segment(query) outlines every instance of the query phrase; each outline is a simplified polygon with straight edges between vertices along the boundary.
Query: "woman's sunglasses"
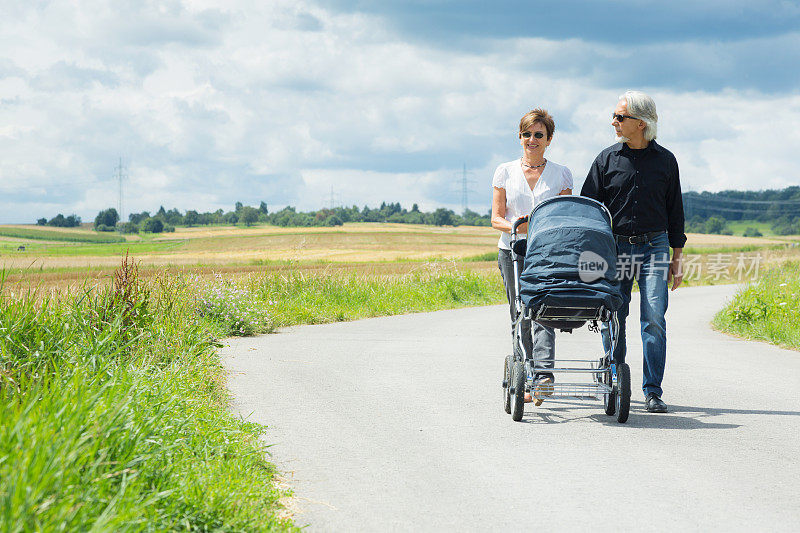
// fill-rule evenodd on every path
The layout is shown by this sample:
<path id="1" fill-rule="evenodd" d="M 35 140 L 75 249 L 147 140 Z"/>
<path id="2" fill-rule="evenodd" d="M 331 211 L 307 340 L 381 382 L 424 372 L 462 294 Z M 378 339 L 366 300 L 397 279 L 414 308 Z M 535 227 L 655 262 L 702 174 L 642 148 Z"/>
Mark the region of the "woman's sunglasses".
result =
<path id="1" fill-rule="evenodd" d="M 521 133 L 522 138 L 529 139 L 530 139 L 532 135 L 537 139 L 541 139 L 544 137 L 544 133 L 540 131 L 538 131 L 532 134 L 530 131 L 526 131 Z"/>
<path id="2" fill-rule="evenodd" d="M 612 120 L 617 120 L 618 122 L 622 122 L 625 118 L 636 119 L 638 120 L 638 118 L 633 116 L 628 115 L 616 114 L 612 114 Z"/>

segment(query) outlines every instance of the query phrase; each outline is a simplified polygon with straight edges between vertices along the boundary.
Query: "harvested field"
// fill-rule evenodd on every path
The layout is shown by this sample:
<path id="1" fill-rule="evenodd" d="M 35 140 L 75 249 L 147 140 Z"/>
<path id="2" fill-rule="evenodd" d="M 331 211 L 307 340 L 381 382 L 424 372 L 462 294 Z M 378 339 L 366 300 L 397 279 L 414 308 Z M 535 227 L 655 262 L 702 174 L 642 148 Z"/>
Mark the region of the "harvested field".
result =
<path id="1" fill-rule="evenodd" d="M 495 235 L 496 231 L 488 227 L 467 226 L 447 227 L 392 223 L 347 223 L 342 226 L 336 227 L 283 227 L 264 225 L 258 225 L 247 228 L 235 226 L 220 226 L 181 228 L 177 228 L 175 233 L 165 234 L 156 237 L 156 239 L 215 237 L 226 236 L 241 236 L 285 234 L 290 235 L 306 234 L 349 233 L 411 233 L 454 234 Z"/>
<path id="2" fill-rule="evenodd" d="M 393 224 L 352 224 L 341 228 L 286 228 L 264 227 L 249 229 L 229 229 L 224 227 L 209 229 L 192 228 L 143 242 L 132 242 L 114 245 L 85 245 L 70 243 L 32 246 L 24 252 L 11 251 L 0 256 L 0 266 L 7 269 L 33 269 L 37 270 L 117 266 L 120 255 L 128 251 L 143 265 L 199 265 L 254 264 L 288 260 L 297 261 L 367 262 L 463 258 L 496 250 L 497 233 L 490 228 L 447 228 Z"/>
<path id="3" fill-rule="evenodd" d="M 265 226 L 246 228 L 227 226 L 179 229 L 174 233 L 132 238 L 125 243 L 113 244 L 31 241 L 9 238 L 0 240 L 0 268 L 6 269 L 6 283 L 19 286 L 40 284 L 47 287 L 76 287 L 85 282 L 92 284 L 105 282 L 127 251 L 140 264 L 144 277 L 164 272 L 190 271 L 202 275 L 220 272 L 237 275 L 265 271 L 298 270 L 311 273 L 332 272 L 351 272 L 382 275 L 402 274 L 426 267 L 428 261 L 439 265 L 458 260 L 460 267 L 472 270 L 496 269 L 495 261 L 487 260 L 497 249 L 498 232 L 488 227 L 440 227 L 402 224 L 359 223 L 333 228 L 288 228 Z M 800 247 L 784 248 L 787 238 L 750 238 L 734 236 L 689 234 L 687 245 L 698 253 L 709 254 L 760 253 L 763 265 L 800 255 Z M 699 261 L 704 265 L 717 259 L 712 255 Z M 86 229 L 57 229 L 66 232 L 90 232 Z M 25 244 L 26 251 L 16 251 L 18 244 Z M 478 257 L 478 262 L 460 260 Z"/>

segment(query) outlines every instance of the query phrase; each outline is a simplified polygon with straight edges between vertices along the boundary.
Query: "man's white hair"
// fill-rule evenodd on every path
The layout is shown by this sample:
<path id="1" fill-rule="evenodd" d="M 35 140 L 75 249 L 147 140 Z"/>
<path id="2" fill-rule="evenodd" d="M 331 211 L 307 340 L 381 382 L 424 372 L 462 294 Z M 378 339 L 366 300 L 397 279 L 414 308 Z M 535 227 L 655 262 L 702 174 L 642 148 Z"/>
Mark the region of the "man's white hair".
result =
<path id="1" fill-rule="evenodd" d="M 627 103 L 627 114 L 644 121 L 646 125 L 643 133 L 645 140 L 650 141 L 655 139 L 657 135 L 657 126 L 658 116 L 656 110 L 656 104 L 650 96 L 640 91 L 629 90 L 620 96 L 620 100 L 625 100 Z"/>

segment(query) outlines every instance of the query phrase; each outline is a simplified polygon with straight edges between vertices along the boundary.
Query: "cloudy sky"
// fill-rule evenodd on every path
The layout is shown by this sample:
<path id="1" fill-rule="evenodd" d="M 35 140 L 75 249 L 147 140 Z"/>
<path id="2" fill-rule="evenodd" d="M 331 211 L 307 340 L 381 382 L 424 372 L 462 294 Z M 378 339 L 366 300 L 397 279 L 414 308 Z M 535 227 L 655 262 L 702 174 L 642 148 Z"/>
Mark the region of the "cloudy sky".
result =
<path id="1" fill-rule="evenodd" d="M 800 183 L 800 5 L 793 1 L 768 0 L 618 1 L 585 0 L 486 2 L 482 0 L 377 2 L 336 0 L 251 2 L 235 0 L 131 1 L 0 1 L 0 223 L 31 222 L 40 217 L 75 213 L 90 221 L 99 210 L 118 204 L 118 184 L 113 171 L 121 156 L 126 166 L 123 212 L 168 208 L 210 210 L 266 201 L 272 210 L 290 204 L 306 211 L 334 203 L 377 206 L 383 200 L 430 209 L 443 205 L 460 211 L 462 167 L 467 165 L 470 208 L 484 212 L 489 206 L 491 177 L 496 164 L 520 156 L 516 131 L 520 116 L 533 107 L 547 107 L 558 126 L 547 157 L 572 168 L 578 189 L 595 154 L 614 141 L 609 116 L 620 93 L 629 88 L 644 89 L 656 99 L 659 113 L 659 141 L 678 156 L 684 190 L 704 190 L 780 188 Z"/>

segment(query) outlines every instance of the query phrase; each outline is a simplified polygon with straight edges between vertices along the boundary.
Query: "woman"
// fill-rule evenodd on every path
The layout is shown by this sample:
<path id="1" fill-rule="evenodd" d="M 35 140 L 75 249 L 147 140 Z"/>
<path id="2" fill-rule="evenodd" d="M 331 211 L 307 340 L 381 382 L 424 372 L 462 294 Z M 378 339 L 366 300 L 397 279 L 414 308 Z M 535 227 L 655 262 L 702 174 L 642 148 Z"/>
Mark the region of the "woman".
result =
<path id="1" fill-rule="evenodd" d="M 512 324 L 516 314 L 514 303 L 515 295 L 513 265 L 512 260 L 518 260 L 520 272 L 522 268 L 522 256 L 514 259 L 510 247 L 510 234 L 513 221 L 530 213 L 534 207 L 546 199 L 558 195 L 572 194 L 573 181 L 572 174 L 568 168 L 545 159 L 545 151 L 552 141 L 555 125 L 551 116 L 545 109 L 535 109 L 522 116 L 519 127 L 519 137 L 523 152 L 521 158 L 499 165 L 495 171 L 493 181 L 492 226 L 502 232 L 498 243 L 499 249 L 498 265 L 502 275 L 510 308 Z M 532 338 L 530 322 L 523 322 L 522 341 L 527 352 L 532 353 L 536 368 L 545 370 L 554 366 L 555 350 L 555 333 L 553 329 L 534 322 Z M 541 405 L 543 397 L 552 394 L 553 373 L 537 371 L 534 380 L 535 405 Z M 527 223 L 518 227 L 519 234 L 527 231 Z M 525 393 L 525 402 L 532 401 L 531 394 Z M 514 345 L 515 353 L 519 349 Z"/>

